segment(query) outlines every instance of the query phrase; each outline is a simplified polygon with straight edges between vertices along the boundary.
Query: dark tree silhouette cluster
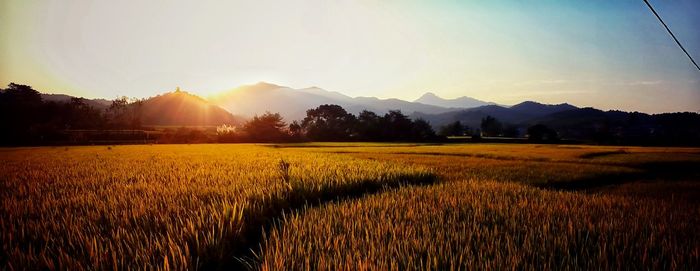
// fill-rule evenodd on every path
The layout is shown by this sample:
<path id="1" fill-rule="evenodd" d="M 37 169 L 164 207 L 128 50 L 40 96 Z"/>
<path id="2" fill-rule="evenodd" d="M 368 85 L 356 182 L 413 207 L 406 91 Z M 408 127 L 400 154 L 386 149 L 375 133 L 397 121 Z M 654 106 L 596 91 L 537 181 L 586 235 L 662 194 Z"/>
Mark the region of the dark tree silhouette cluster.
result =
<path id="1" fill-rule="evenodd" d="M 537 124 L 528 128 L 527 131 L 528 140 L 535 142 L 553 142 L 558 140 L 558 136 L 557 132 L 543 124 Z"/>
<path id="2" fill-rule="evenodd" d="M 307 110 L 307 115 L 302 122 L 300 127 L 307 139 L 315 141 L 418 141 L 436 140 L 436 135 L 430 124 L 421 119 L 412 120 L 398 110 L 390 111 L 384 115 L 380 116 L 373 112 L 365 110 L 361 112 L 356 116 L 349 113 L 340 106 L 326 104 L 313 109 Z"/>
<path id="3" fill-rule="evenodd" d="M 317 141 L 342 141 L 349 140 L 352 135 L 358 119 L 354 116 L 338 105 L 325 104 L 313 109 L 307 110 L 307 114 L 301 123 L 301 127 L 307 138 Z"/>
<path id="4" fill-rule="evenodd" d="M 485 136 L 492 137 L 501 136 L 503 131 L 503 126 L 501 122 L 497 119 L 491 116 L 487 116 L 481 120 L 481 127 L 482 135 Z"/>
<path id="5" fill-rule="evenodd" d="M 438 134 L 444 136 L 464 136 L 468 134 L 469 128 L 468 126 L 464 125 L 459 121 L 455 121 L 455 122 L 450 123 L 441 127 L 440 128 Z"/>
<path id="6" fill-rule="evenodd" d="M 277 142 L 289 140 L 290 135 L 285 128 L 287 126 L 282 117 L 279 113 L 269 113 L 269 112 L 259 116 L 255 116 L 244 124 L 242 128 L 245 137 L 253 141 L 260 142 Z"/>
<path id="7" fill-rule="evenodd" d="M 295 121 L 287 126 L 278 113 L 267 113 L 261 116 L 257 116 L 245 123 L 239 131 L 233 130 L 219 133 L 219 140 L 229 142 L 283 142 L 306 141 L 426 141 L 438 139 L 430 124 L 420 119 L 414 121 L 399 111 L 391 111 L 382 116 L 368 110 L 362 111 L 357 117 L 338 105 L 327 104 L 308 110 L 306 117 L 300 122 Z"/>
<path id="8" fill-rule="evenodd" d="M 6 89 L 0 89 L 0 124 L 3 128 L 3 133 L 0 133 L 0 145 L 31 145 L 52 144 L 69 141 L 69 136 L 65 131 L 88 130 L 132 130 L 141 128 L 140 119 L 141 101 L 130 101 L 126 98 L 119 98 L 114 100 L 109 108 L 103 111 L 88 105 L 83 98 L 71 98 L 69 102 L 43 101 L 40 93 L 30 86 L 10 83 Z M 142 137 L 144 134 L 118 132 L 120 137 Z M 104 136 L 105 132 L 98 134 L 93 133 L 94 137 Z"/>

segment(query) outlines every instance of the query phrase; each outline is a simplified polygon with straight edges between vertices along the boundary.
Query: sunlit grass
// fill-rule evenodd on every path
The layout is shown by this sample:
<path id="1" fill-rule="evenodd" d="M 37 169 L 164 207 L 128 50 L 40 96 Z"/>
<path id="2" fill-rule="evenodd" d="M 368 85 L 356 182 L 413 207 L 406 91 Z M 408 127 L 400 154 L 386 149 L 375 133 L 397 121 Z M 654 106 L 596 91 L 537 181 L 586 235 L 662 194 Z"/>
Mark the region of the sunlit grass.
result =
<path id="1" fill-rule="evenodd" d="M 552 270 L 645 269 L 658 270 L 695 269 L 700 263 L 700 235 L 697 230 L 700 220 L 700 208 L 680 209 L 668 202 L 643 200 L 627 197 L 546 191 L 518 184 L 476 180 L 466 180 L 425 187 L 409 187 L 355 201 L 338 203 L 288 216 L 271 232 L 262 252 L 261 270 L 524 270 Z"/>
<path id="2" fill-rule="evenodd" d="M 402 154 L 370 152 L 364 153 L 347 153 L 346 155 L 359 158 L 410 164 L 424 166 L 432 169 L 444 180 L 459 180 L 477 177 L 483 179 L 518 182 L 532 184 L 543 184 L 593 178 L 604 175 L 615 175 L 638 172 L 638 169 L 614 165 L 577 163 L 559 163 L 543 161 L 508 159 L 497 159 L 480 157 L 414 153 L 410 154 Z"/>
<path id="3" fill-rule="evenodd" d="M 690 159 L 700 162 L 700 150 L 696 148 L 609 146 L 565 145 L 509 144 L 411 144 L 407 143 L 403 145 L 391 144 L 367 144 L 357 143 L 353 144 L 327 143 L 310 143 L 306 144 L 289 144 L 279 145 L 319 152 L 354 153 L 378 153 L 400 155 L 418 154 L 425 155 L 437 155 L 507 160 L 553 162 L 571 162 L 595 164 L 628 164 L 636 162 L 656 161 L 660 160 L 683 161 Z M 592 154 L 603 154 L 595 155 L 593 159 L 586 157 Z M 632 155 L 639 160 L 630 159 Z M 619 154 L 625 154 L 621 160 Z"/>
<path id="4" fill-rule="evenodd" d="M 9 266 L 17 268 L 27 267 L 69 269 L 154 268 L 211 268 L 234 260 L 232 253 L 247 242 L 250 234 L 259 232 L 262 223 L 271 216 L 295 204 L 359 192 L 366 189 L 405 182 L 427 181 L 433 177 L 424 169 L 343 157 L 337 155 L 277 151 L 273 149 L 253 146 L 219 145 L 184 145 L 160 146 L 79 147 L 43 148 L 4 150 L 0 164 L 1 184 L 0 226 L 2 245 L 2 256 Z M 278 168 L 281 161 L 290 165 L 287 173 Z"/>
<path id="5" fill-rule="evenodd" d="M 684 164 L 700 162 L 699 149 L 534 145 L 479 145 L 388 147 L 355 147 L 317 148 L 315 152 L 334 152 L 365 159 L 394 162 L 431 168 L 445 183 L 428 187 L 408 187 L 354 201 L 337 203 L 287 216 L 270 234 L 260 254 L 261 269 L 378 270 L 431 270 L 576 269 L 650 269 L 655 270 L 692 269 L 700 263 L 700 236 L 695 229 L 699 222 L 700 209 L 693 197 L 698 195 L 698 184 L 691 173 L 680 171 L 681 181 L 663 178 L 675 174 L 655 165 L 680 163 Z M 535 188 L 565 187 L 573 182 L 593 187 L 579 192 L 568 192 Z M 650 170 L 663 175 L 652 176 Z M 637 182 L 649 177 L 650 182 Z"/>
<path id="6" fill-rule="evenodd" d="M 8 269 L 60 269 L 81 270 L 122 269 L 214 269 L 259 268 L 271 270 L 456 269 L 692 269 L 700 264 L 699 216 L 697 172 L 690 170 L 700 162 L 700 149 L 587 146 L 476 144 L 442 145 L 431 144 L 333 143 L 305 143 L 270 145 L 166 145 L 20 148 L 0 149 L 0 267 Z M 438 178 L 441 183 L 424 186 L 412 185 L 432 183 Z"/>

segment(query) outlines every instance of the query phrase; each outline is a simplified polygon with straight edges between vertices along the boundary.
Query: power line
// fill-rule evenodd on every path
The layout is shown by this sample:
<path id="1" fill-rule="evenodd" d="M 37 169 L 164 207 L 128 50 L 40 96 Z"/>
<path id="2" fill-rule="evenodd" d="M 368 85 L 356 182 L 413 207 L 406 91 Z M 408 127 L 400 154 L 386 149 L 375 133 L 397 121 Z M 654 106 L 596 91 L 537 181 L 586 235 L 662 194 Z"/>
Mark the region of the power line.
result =
<path id="1" fill-rule="evenodd" d="M 700 67 L 695 61 L 672 32 L 666 24 L 661 18 L 648 1 L 649 0 L 643 0 L 656 17 L 661 23 L 665 28 L 669 34 L 670 34 L 677 44 L 687 56 L 694 65 L 700 72 Z"/>

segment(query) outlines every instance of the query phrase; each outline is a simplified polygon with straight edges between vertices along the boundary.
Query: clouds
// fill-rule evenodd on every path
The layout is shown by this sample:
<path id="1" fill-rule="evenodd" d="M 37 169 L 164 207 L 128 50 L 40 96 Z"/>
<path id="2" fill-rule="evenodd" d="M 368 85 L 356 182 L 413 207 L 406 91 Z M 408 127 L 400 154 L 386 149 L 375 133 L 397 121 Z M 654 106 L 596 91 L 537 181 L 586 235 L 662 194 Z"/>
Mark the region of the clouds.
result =
<path id="1" fill-rule="evenodd" d="M 633 86 L 649 86 L 658 85 L 664 83 L 664 81 L 662 80 L 643 80 L 641 81 L 635 81 L 623 82 L 619 83 L 620 85 Z"/>

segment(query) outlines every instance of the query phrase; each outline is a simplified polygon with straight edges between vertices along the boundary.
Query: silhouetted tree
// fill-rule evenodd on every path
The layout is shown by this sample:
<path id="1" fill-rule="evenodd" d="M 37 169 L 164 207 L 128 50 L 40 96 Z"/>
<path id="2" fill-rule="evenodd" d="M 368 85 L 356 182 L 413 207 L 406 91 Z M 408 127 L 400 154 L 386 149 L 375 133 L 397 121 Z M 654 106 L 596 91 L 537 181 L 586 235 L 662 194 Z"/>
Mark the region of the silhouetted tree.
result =
<path id="1" fill-rule="evenodd" d="M 495 118 L 489 115 L 484 118 L 483 118 L 481 122 L 481 126 L 482 134 L 485 136 L 490 136 L 492 137 L 501 135 L 502 131 L 502 124 Z"/>
<path id="2" fill-rule="evenodd" d="M 128 126 L 128 122 L 127 110 L 128 102 L 127 97 L 121 97 L 112 101 L 111 105 L 107 108 L 106 113 L 107 118 L 109 122 L 109 126 L 114 129 L 124 129 Z"/>
<path id="3" fill-rule="evenodd" d="M 482 134 L 481 130 L 479 129 L 477 129 L 471 133 L 471 137 L 472 141 L 480 141 L 482 138 L 481 134 Z"/>
<path id="4" fill-rule="evenodd" d="M 381 140 L 382 132 L 383 128 L 381 123 L 381 119 L 378 115 L 370 111 L 364 110 L 357 116 L 356 131 L 358 140 L 365 140 L 372 141 Z"/>
<path id="5" fill-rule="evenodd" d="M 553 141 L 558 140 L 557 132 L 542 124 L 538 124 L 528 128 L 527 131 L 528 136 L 528 140 L 536 142 Z"/>
<path id="6" fill-rule="evenodd" d="M 462 136 L 464 135 L 466 130 L 464 125 L 462 125 L 460 121 L 455 121 L 455 122 L 445 125 L 440 128 L 440 130 L 439 134 L 445 136 Z"/>
<path id="7" fill-rule="evenodd" d="M 276 142 L 285 141 L 288 139 L 289 135 L 284 129 L 286 125 L 279 113 L 273 113 L 267 112 L 260 116 L 255 116 L 243 125 L 242 130 L 248 140 L 256 142 Z"/>
<path id="8" fill-rule="evenodd" d="M 10 83 L 6 89 L 1 89 L 0 93 L 0 97 L 3 105 L 8 106 L 12 106 L 12 104 L 18 105 L 31 106 L 38 106 L 42 104 L 41 94 L 30 86 L 12 83 Z"/>
<path id="9" fill-rule="evenodd" d="M 141 127 L 142 114 L 143 108 L 144 100 L 140 99 L 135 99 L 130 105 L 128 118 L 130 127 L 128 128 L 133 129 L 140 129 Z M 200 132 L 202 131 L 197 130 Z"/>
<path id="10" fill-rule="evenodd" d="M 42 117 L 42 107 L 43 105 L 40 93 L 29 86 L 20 84 L 10 83 L 6 89 L 0 89 L 0 121 L 3 131 L 0 135 L 2 142 L 9 143 L 26 143 L 38 139 L 32 130 L 36 130 Z"/>
<path id="11" fill-rule="evenodd" d="M 236 126 L 225 124 L 223 125 L 217 126 L 216 130 L 217 142 L 228 143 L 241 141 L 241 139 Z"/>
<path id="12" fill-rule="evenodd" d="M 688 112 L 679 112 L 675 113 L 666 113 L 654 115 L 653 118 L 656 128 L 651 135 L 651 140 L 652 144 L 671 145 L 700 145 L 700 114 Z"/>
<path id="13" fill-rule="evenodd" d="M 412 125 L 412 139 L 419 141 L 432 140 L 436 138 L 435 132 L 430 124 L 426 121 L 422 119 L 416 119 Z"/>
<path id="14" fill-rule="evenodd" d="M 502 132 L 504 137 L 508 137 L 513 138 L 520 137 L 520 131 L 518 127 L 514 125 L 506 125 Z"/>
<path id="15" fill-rule="evenodd" d="M 313 109 L 307 110 L 307 115 L 303 120 L 301 124 L 308 138 L 317 141 L 341 141 L 348 140 L 353 132 L 355 121 L 355 117 L 340 106 L 339 105 L 325 104 Z"/>
<path id="16" fill-rule="evenodd" d="M 100 111 L 87 104 L 83 98 L 71 98 L 70 102 L 64 105 L 66 113 L 64 127 L 67 129 L 97 129 L 102 128 L 104 120 Z"/>
<path id="17" fill-rule="evenodd" d="M 396 140 L 407 140 L 411 139 L 411 135 L 409 131 L 413 130 L 412 129 L 413 123 L 407 116 L 402 114 L 400 110 L 392 110 L 385 114 L 381 120 L 381 122 L 383 129 L 382 138 L 389 141 Z"/>
<path id="18" fill-rule="evenodd" d="M 128 97 L 121 97 L 112 101 L 112 103 L 106 111 L 107 118 L 109 122 L 109 126 L 113 129 L 139 129 L 141 126 L 143 100 L 134 99 L 130 102 Z"/>
<path id="19" fill-rule="evenodd" d="M 302 140 L 303 134 L 303 130 L 301 125 L 298 121 L 294 120 L 288 127 L 289 134 L 292 140 L 297 141 Z"/>

